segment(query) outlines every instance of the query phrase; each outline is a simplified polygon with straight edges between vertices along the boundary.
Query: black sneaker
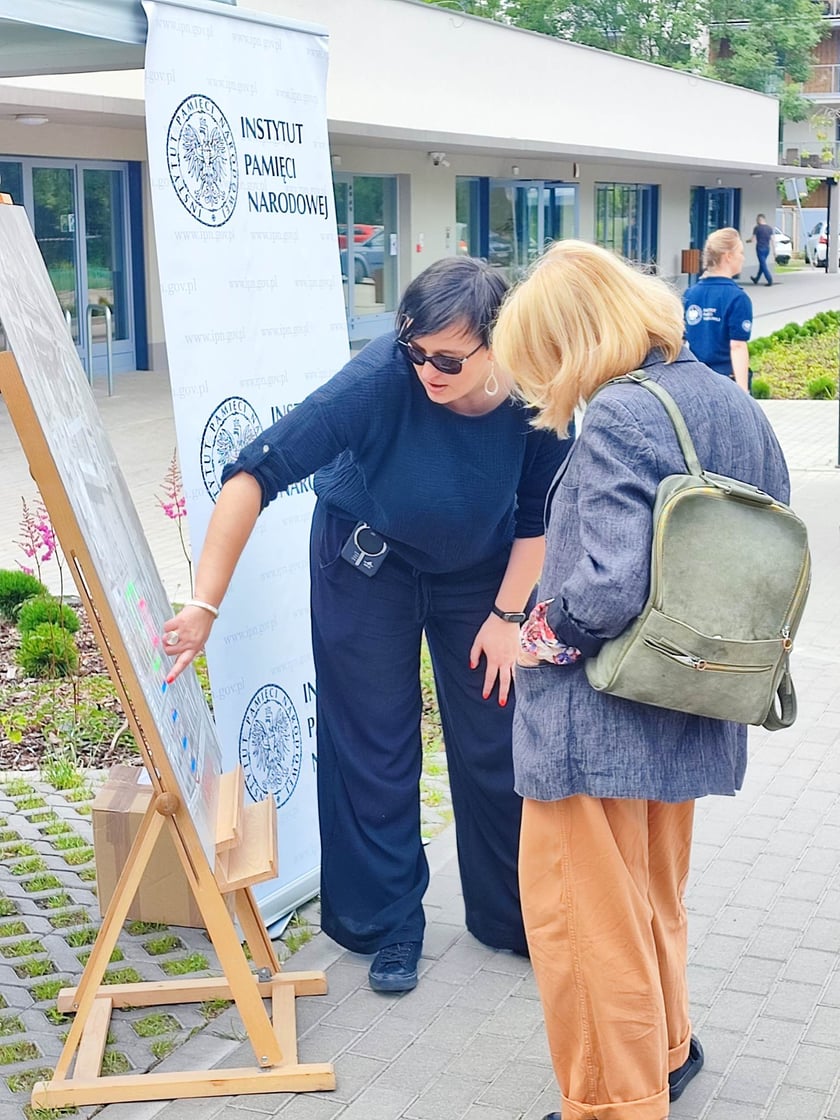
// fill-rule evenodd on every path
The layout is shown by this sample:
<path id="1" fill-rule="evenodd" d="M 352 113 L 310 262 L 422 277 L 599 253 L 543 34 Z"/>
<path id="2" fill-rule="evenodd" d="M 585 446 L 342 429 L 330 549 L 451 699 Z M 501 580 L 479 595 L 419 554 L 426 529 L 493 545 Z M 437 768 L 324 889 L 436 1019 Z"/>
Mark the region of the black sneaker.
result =
<path id="1" fill-rule="evenodd" d="M 392 944 L 384 947 L 376 954 L 369 970 L 369 978 L 370 986 L 373 990 L 383 992 L 397 992 L 413 990 L 418 984 L 417 964 L 421 954 L 422 942 L 411 941 Z"/>
<path id="2" fill-rule="evenodd" d="M 698 1039 L 692 1035 L 690 1045 L 688 1057 L 682 1065 L 668 1075 L 669 1089 L 669 1101 L 675 1101 L 680 1097 L 690 1081 L 700 1072 L 704 1063 L 704 1052 Z"/>

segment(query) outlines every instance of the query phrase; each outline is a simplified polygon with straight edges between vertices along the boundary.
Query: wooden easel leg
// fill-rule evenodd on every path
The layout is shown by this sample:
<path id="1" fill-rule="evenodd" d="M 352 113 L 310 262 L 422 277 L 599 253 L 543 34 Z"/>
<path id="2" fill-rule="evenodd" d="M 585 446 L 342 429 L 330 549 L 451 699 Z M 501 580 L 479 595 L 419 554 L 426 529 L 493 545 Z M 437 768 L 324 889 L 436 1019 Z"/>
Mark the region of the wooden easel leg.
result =
<path id="1" fill-rule="evenodd" d="M 154 799 L 145 814 L 104 918 L 103 923 L 77 989 L 74 1007 L 75 1017 L 54 1072 L 54 1080 L 66 1079 L 73 1058 L 79 1046 L 85 1026 L 94 1006 L 110 957 L 126 919 L 128 910 L 138 889 L 150 857 L 163 826 L 164 818 L 156 811 Z"/>
<path id="2" fill-rule="evenodd" d="M 250 967 L 243 951 L 232 919 L 209 866 L 200 866 L 194 871 L 186 846 L 176 826 L 170 830 L 183 867 L 191 880 L 195 898 L 204 919 L 207 933 L 224 968 L 232 996 L 242 1018 L 244 1027 L 253 1046 L 258 1065 L 267 1068 L 283 1064 L 284 1057 Z"/>
<path id="3" fill-rule="evenodd" d="M 259 913 L 252 889 L 248 887 L 235 890 L 235 902 L 236 914 L 255 965 L 259 968 L 268 969 L 271 975 L 279 972 L 281 967 L 264 923 Z"/>

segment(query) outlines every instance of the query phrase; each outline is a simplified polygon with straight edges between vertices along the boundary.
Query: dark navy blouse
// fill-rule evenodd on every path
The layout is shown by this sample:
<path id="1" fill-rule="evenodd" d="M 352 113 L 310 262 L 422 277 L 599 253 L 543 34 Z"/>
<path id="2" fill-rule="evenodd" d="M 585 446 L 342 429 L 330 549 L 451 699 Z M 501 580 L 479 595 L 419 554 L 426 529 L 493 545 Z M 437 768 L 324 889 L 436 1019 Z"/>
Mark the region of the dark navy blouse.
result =
<path id="1" fill-rule="evenodd" d="M 572 443 L 530 426 L 531 409 L 506 398 L 491 413 L 468 417 L 429 400 L 413 369 L 391 333 L 370 343 L 332 378 L 253 441 L 225 471 L 223 480 L 242 470 L 254 475 L 262 489 L 263 508 L 282 490 L 314 473 L 317 496 L 336 514 L 367 522 L 384 536 L 398 555 L 422 572 L 456 572 L 500 555 L 515 539 L 542 536 L 545 492 Z"/>

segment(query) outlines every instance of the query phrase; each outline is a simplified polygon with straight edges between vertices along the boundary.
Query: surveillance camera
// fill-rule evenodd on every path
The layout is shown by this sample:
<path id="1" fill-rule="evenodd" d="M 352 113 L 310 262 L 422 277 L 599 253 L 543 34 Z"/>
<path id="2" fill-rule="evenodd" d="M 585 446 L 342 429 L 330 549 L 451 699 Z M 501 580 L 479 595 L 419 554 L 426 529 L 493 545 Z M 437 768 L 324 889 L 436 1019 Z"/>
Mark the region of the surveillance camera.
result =
<path id="1" fill-rule="evenodd" d="M 429 156 L 433 166 L 437 167 L 441 166 L 448 167 L 449 163 L 444 152 L 430 152 Z"/>

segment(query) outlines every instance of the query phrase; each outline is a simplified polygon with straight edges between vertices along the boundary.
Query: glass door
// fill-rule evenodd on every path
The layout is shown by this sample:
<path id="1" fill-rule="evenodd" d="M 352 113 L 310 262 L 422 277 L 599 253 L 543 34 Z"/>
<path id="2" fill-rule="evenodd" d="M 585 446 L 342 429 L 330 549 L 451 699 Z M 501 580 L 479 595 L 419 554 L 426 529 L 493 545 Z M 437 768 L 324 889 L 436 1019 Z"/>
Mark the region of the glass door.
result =
<path id="1" fill-rule="evenodd" d="M 94 362 L 105 343 L 107 322 L 104 310 L 111 312 L 112 341 L 125 341 L 129 336 L 129 314 L 127 285 L 124 207 L 125 187 L 123 171 L 84 167 L 82 174 L 84 204 L 85 306 L 91 310 L 89 318 L 94 344 Z"/>
<path id="2" fill-rule="evenodd" d="M 508 182 L 496 180 L 490 183 L 489 200 L 489 225 L 488 262 L 501 268 L 512 283 L 520 278 L 540 253 L 544 235 L 544 213 L 542 204 L 542 183 L 516 181 Z"/>
<path id="3" fill-rule="evenodd" d="M 740 188 L 719 188 L 691 187 L 691 248 L 702 249 L 709 234 L 718 229 L 729 227 L 738 228 L 740 220 Z"/>
<path id="4" fill-rule="evenodd" d="M 335 175 L 334 186 L 341 268 L 351 343 L 368 340 L 392 329 L 399 291 L 398 278 L 397 188 L 395 176 L 349 175 Z"/>
<path id="5" fill-rule="evenodd" d="M 105 373 L 108 348 L 105 336 L 110 317 L 113 371 L 135 370 L 128 208 L 128 165 L 122 163 L 23 159 L 13 164 L 0 165 L 1 177 L 12 185 L 15 201 L 22 202 L 32 222 L 34 233 L 84 367 L 88 364 L 88 332 L 92 341 L 94 375 Z M 18 182 L 12 173 L 15 167 L 19 169 Z"/>
<path id="6" fill-rule="evenodd" d="M 34 233 L 60 304 L 68 320 L 74 341 L 80 345 L 83 327 L 79 316 L 80 302 L 79 262 L 78 256 L 76 176 L 72 166 L 32 167 L 33 215 Z"/>
<path id="7" fill-rule="evenodd" d="M 489 236 L 487 250 L 487 261 L 505 270 L 511 283 L 519 280 L 541 253 L 554 241 L 577 236 L 577 187 L 573 184 L 539 181 L 507 181 L 491 180 L 489 186 Z"/>

